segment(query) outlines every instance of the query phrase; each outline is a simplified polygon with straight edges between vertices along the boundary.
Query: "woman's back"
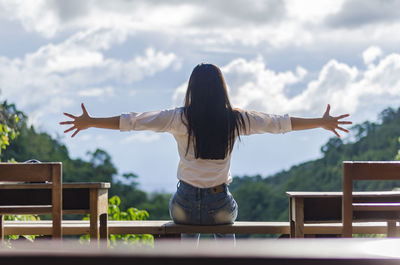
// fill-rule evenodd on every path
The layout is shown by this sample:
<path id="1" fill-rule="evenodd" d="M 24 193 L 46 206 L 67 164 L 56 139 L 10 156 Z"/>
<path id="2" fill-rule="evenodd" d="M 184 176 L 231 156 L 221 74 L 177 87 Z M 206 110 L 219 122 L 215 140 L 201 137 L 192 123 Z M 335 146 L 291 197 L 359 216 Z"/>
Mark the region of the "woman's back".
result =
<path id="1" fill-rule="evenodd" d="M 195 138 L 191 138 L 188 146 L 188 136 L 187 121 L 183 113 L 184 107 L 167 110 L 141 113 L 134 113 L 122 114 L 120 118 L 120 131 L 127 131 L 150 130 L 158 132 L 168 132 L 172 134 L 176 140 L 180 159 L 177 172 L 177 178 L 197 187 L 206 188 L 215 186 L 223 183 L 228 184 L 232 181 L 230 170 L 230 165 L 231 151 L 222 159 L 208 159 L 196 158 L 195 151 L 193 142 Z M 246 130 L 240 130 L 240 135 L 246 135 L 269 132 L 272 133 L 284 133 L 291 130 L 291 125 L 289 116 L 270 115 L 254 111 L 245 111 L 237 110 L 244 120 Z M 235 135 L 235 141 L 239 135 Z"/>

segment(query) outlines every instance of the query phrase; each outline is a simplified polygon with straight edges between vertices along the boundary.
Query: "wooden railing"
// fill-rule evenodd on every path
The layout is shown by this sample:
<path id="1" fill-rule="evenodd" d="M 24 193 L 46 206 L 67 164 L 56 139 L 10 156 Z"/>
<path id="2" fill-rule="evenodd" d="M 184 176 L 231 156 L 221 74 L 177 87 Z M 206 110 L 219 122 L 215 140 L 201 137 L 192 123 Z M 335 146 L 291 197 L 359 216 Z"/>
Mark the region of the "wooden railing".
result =
<path id="1" fill-rule="evenodd" d="M 236 222 L 231 225 L 201 226 L 178 225 L 169 220 L 162 221 L 108 221 L 108 234 L 151 234 L 158 238 L 174 238 L 178 237 L 183 233 L 203 233 L 207 234 L 218 233 L 253 234 L 276 234 L 289 237 L 290 231 L 290 226 L 289 222 Z M 51 221 L 5 221 L 5 235 L 51 235 Z M 318 235 L 340 235 L 342 231 L 342 227 L 341 223 L 322 223 L 318 224 L 304 224 L 304 234 L 309 236 Z M 90 225 L 89 221 L 70 221 L 64 220 L 62 224 L 63 235 L 82 235 L 90 233 Z M 372 222 L 368 223 L 353 223 L 354 232 L 358 234 L 368 234 L 372 233 L 379 234 L 384 234 L 386 231 L 386 222 Z"/>

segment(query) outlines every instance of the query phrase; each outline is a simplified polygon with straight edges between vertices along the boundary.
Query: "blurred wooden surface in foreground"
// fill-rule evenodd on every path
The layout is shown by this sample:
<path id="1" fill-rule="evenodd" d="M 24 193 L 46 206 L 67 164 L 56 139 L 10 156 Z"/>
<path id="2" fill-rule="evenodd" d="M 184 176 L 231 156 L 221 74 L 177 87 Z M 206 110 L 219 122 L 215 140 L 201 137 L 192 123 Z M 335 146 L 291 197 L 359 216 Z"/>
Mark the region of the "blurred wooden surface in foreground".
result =
<path id="1" fill-rule="evenodd" d="M 322 265 L 339 264 L 355 264 L 359 265 L 368 264 L 400 264 L 399 239 L 364 239 L 355 238 L 351 239 L 279 239 L 257 240 L 238 240 L 235 247 L 232 242 L 226 242 L 210 240 L 202 240 L 196 249 L 194 242 L 186 241 L 166 241 L 158 242 L 154 248 L 146 246 L 136 247 L 123 246 L 112 249 L 105 248 L 101 249 L 66 241 L 54 242 L 41 242 L 18 244 L 14 243 L 12 248 L 0 247 L 0 264 L 5 265 L 11 264 L 15 265 L 24 264 L 52 264 L 63 265 L 94 264 L 98 265 L 105 264 L 138 264 L 142 265 L 149 264 L 166 265 L 170 264 L 179 265 L 188 264 L 192 265 L 199 264 L 204 265 L 219 264 L 239 265 L 262 264 L 295 264 L 299 265 L 316 264 Z"/>

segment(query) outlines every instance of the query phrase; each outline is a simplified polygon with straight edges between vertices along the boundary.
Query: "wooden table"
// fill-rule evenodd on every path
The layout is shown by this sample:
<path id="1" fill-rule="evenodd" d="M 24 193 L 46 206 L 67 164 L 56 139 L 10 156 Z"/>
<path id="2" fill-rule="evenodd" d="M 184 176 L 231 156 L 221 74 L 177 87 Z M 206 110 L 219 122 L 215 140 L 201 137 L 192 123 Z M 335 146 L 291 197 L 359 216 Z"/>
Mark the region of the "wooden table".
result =
<path id="1" fill-rule="evenodd" d="M 304 237 L 304 223 L 341 223 L 342 219 L 342 192 L 305 192 L 289 191 L 285 193 L 289 196 L 289 210 L 290 232 L 291 237 Z M 374 202 L 385 201 L 400 202 L 400 191 L 371 191 L 369 192 L 353 192 L 354 202 Z M 356 221 L 370 221 L 372 222 L 381 219 L 382 216 L 390 217 L 394 219 L 400 220 L 400 213 L 392 212 L 355 212 L 353 220 Z"/>
<path id="2" fill-rule="evenodd" d="M 62 186 L 63 189 L 62 194 L 63 214 L 90 214 L 90 238 L 95 241 L 98 241 L 100 235 L 100 239 L 106 239 L 108 235 L 107 221 L 108 207 L 108 190 L 110 187 L 110 183 L 103 182 L 95 183 L 90 182 L 86 183 L 80 182 L 78 183 L 63 183 Z M 8 205 L 12 204 L 17 205 L 30 205 L 51 204 L 51 185 L 47 183 L 0 183 L 0 205 Z"/>

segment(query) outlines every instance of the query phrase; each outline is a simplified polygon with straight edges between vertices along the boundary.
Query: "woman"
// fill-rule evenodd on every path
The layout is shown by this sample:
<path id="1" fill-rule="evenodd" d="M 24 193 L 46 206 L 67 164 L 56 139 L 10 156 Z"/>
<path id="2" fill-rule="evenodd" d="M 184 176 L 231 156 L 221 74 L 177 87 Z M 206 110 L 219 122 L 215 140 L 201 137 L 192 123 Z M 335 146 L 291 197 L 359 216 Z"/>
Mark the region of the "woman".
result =
<path id="1" fill-rule="evenodd" d="M 302 130 L 320 127 L 333 132 L 337 137 L 341 137 L 336 130 L 347 132 L 340 124 L 352 124 L 348 121 L 341 121 L 350 114 L 333 117 L 329 115 L 330 106 L 328 105 L 325 113 L 322 118 L 307 119 L 265 114 L 260 112 L 235 109 L 230 104 L 226 86 L 222 73 L 217 66 L 210 64 L 199 64 L 194 69 L 190 77 L 186 94 L 184 107 L 154 112 L 123 114 L 119 116 L 106 118 L 94 118 L 90 116 L 82 103 L 83 114 L 79 116 L 63 113 L 74 120 L 61 122 L 60 124 L 73 126 L 64 132 L 74 131 L 72 138 L 79 132 L 91 127 L 111 129 L 118 129 L 122 131 L 137 130 L 149 130 L 159 132 L 170 132 L 177 141 L 180 159 L 177 175 L 179 181 L 176 192 L 170 200 L 170 214 L 174 222 L 184 224 L 209 225 L 233 223 L 237 217 L 238 207 L 227 186 L 232 180 L 229 169 L 231 154 L 236 139 L 243 135 L 255 134 L 268 132 L 273 133 L 284 133 L 293 130 Z M 235 238 L 233 234 L 226 236 Z"/>

